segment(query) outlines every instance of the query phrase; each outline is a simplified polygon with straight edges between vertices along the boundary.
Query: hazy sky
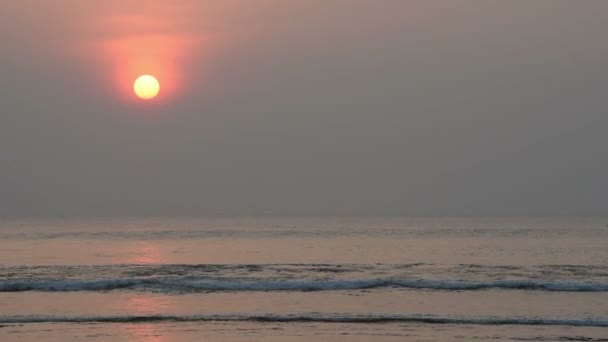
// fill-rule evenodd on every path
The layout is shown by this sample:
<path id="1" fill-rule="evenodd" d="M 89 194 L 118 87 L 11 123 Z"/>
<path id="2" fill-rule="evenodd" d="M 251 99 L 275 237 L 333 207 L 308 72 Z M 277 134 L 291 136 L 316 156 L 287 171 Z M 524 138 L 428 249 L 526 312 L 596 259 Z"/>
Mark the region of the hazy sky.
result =
<path id="1" fill-rule="evenodd" d="M 0 216 L 282 214 L 608 214 L 608 1 L 530 0 L 322 0 L 160 1 L 4 0 L 0 2 Z M 134 78 L 143 72 L 158 76 L 161 84 L 160 97 L 148 102 L 135 99 L 131 89 Z"/>

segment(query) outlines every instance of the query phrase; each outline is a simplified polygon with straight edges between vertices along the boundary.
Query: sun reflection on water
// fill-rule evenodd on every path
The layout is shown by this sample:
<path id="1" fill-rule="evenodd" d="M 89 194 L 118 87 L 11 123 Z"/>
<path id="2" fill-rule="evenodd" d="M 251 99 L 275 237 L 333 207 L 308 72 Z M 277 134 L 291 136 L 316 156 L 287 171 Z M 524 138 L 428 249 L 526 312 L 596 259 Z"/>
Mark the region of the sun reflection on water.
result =
<path id="1" fill-rule="evenodd" d="M 156 264 L 166 263 L 166 259 L 164 256 L 164 254 L 158 244 L 153 242 L 137 242 L 129 248 L 128 254 L 129 258 L 128 263 L 137 264 L 147 264 L 151 265 Z"/>
<path id="2" fill-rule="evenodd" d="M 174 300 L 170 296 L 146 295 L 135 295 L 125 301 L 125 310 L 134 316 L 159 316 L 171 311 L 175 306 Z M 168 340 L 162 335 L 163 325 L 156 323 L 143 323 L 134 323 L 126 325 L 126 329 L 133 342 L 163 342 Z"/>
<path id="3" fill-rule="evenodd" d="M 131 341 L 136 342 L 163 342 L 167 340 L 161 335 L 161 331 L 157 325 L 148 323 L 137 323 L 133 324 L 130 324 L 126 327 L 131 336 Z"/>

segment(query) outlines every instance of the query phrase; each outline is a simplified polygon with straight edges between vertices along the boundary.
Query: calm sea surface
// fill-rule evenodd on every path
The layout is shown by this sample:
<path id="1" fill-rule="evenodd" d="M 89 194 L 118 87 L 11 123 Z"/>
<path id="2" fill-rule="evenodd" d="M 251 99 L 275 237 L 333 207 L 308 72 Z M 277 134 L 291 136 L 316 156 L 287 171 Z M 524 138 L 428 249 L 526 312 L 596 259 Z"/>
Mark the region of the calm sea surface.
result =
<path id="1" fill-rule="evenodd" d="M 0 220 L 0 341 L 124 341 L 143 342 L 252 341 L 608 341 L 608 218 L 268 218 L 246 219 Z"/>

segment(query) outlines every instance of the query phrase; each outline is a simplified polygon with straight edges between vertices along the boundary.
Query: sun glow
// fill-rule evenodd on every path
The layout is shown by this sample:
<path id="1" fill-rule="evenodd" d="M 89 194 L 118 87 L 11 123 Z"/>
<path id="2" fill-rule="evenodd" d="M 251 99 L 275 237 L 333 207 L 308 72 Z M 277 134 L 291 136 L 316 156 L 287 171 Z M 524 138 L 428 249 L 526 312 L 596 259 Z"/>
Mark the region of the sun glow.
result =
<path id="1" fill-rule="evenodd" d="M 133 88 L 135 93 L 139 98 L 148 100 L 153 98 L 157 96 L 160 90 L 160 85 L 158 81 L 154 76 L 148 75 L 142 75 L 135 80 Z"/>
<path id="2" fill-rule="evenodd" d="M 153 99 L 157 105 L 169 103 L 176 100 L 176 96 L 186 88 L 186 83 L 190 81 L 183 69 L 184 62 L 195 47 L 198 40 L 185 36 L 157 35 L 153 34 L 134 35 L 104 40 L 99 45 L 113 70 L 103 76 L 109 78 L 109 84 L 121 102 L 135 104 L 144 99 Z M 146 75 L 155 77 L 159 84 L 159 93 L 154 97 L 140 97 L 134 81 L 140 77 Z"/>

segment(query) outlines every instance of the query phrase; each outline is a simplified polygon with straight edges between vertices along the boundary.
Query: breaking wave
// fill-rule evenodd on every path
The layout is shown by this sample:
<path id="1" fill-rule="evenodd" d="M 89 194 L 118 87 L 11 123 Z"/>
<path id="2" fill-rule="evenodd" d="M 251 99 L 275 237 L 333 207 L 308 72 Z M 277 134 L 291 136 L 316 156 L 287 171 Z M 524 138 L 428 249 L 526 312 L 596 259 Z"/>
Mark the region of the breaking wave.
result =
<path id="1" fill-rule="evenodd" d="M 600 283 L 565 281 L 508 280 L 494 281 L 465 281 L 455 280 L 395 279 L 343 280 L 231 280 L 205 279 L 186 277 L 176 277 L 172 278 L 132 278 L 81 280 L 77 279 L 63 280 L 22 280 L 0 281 L 0 292 L 18 292 L 33 291 L 54 292 L 127 290 L 165 292 L 198 292 L 277 291 L 291 291 L 298 292 L 367 289 L 375 288 L 392 288 L 465 291 L 492 289 L 503 289 L 545 291 L 584 292 L 608 292 L 608 284 Z"/>
<path id="2" fill-rule="evenodd" d="M 0 316 L 0 324 L 54 323 L 127 323 L 150 322 L 250 322 L 287 323 L 308 322 L 331 323 L 354 323 L 363 324 L 386 323 L 414 323 L 447 324 L 490 325 L 533 325 L 556 326 L 603 327 L 608 327 L 608 320 L 591 318 L 583 319 L 528 318 L 522 317 L 447 317 L 424 315 L 355 315 L 332 314 L 328 315 L 316 314 L 296 314 L 292 315 L 211 315 L 189 316 L 158 315 L 144 316 L 94 316 L 72 317 L 42 316 Z"/>

